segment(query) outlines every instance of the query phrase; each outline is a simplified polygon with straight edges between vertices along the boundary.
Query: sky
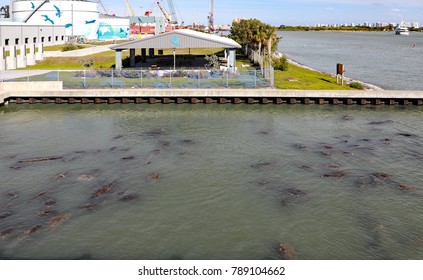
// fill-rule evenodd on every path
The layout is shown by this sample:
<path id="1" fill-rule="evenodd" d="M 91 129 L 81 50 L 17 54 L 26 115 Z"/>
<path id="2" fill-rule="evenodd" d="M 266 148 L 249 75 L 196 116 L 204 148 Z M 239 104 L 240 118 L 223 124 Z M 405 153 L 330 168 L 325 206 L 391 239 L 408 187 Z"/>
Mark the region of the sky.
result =
<path id="1" fill-rule="evenodd" d="M 275 26 L 284 25 L 312 25 L 322 23 L 333 24 L 375 22 L 394 22 L 398 23 L 402 21 L 411 22 L 419 22 L 423 23 L 423 0 L 404 0 L 400 1 L 386 0 L 254 0 L 214 0 L 214 12 L 215 24 L 230 24 L 234 18 L 256 18 L 264 22 Z M 194 1 L 182 0 L 173 0 L 178 17 L 182 19 L 187 25 L 195 22 L 206 24 L 210 6 L 210 0 L 198 0 Z M 129 0 L 132 7 L 135 12 L 142 13 L 150 8 L 155 1 L 139 1 Z M 119 7 L 123 14 L 125 6 L 124 0 L 102 0 L 106 6 L 113 6 L 116 1 L 124 2 Z M 163 0 L 166 8 L 167 0 Z M 160 12 L 156 7 L 153 11 Z"/>
<path id="2" fill-rule="evenodd" d="M 300 25 L 333 24 L 377 22 L 398 23 L 402 21 L 411 22 L 418 22 L 423 26 L 423 0 L 327 0 L 243 0 L 214 0 L 214 18 L 215 24 L 230 24 L 234 18 L 255 18 L 261 21 L 275 26 L 284 25 Z M 183 20 L 186 25 L 195 22 L 206 24 L 210 8 L 210 0 L 173 0 L 178 19 Z M 128 15 L 124 0 L 101 0 L 108 11 L 117 15 Z M 128 0 L 135 14 L 142 15 L 153 6 L 154 0 Z M 153 10 L 153 15 L 161 15 L 159 10 L 156 6 Z M 1 5 L 9 4 L 11 0 L 0 0 Z M 168 0 L 162 0 L 166 9 Z"/>

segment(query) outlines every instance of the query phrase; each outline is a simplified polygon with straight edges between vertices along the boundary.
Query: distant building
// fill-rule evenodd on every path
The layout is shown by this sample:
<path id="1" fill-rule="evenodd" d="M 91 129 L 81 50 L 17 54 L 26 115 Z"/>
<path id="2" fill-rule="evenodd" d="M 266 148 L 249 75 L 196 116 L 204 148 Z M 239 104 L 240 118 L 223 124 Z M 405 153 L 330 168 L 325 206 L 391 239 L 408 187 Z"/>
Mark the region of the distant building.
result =
<path id="1" fill-rule="evenodd" d="M 6 70 L 20 68 L 24 68 L 29 65 L 33 65 L 44 58 L 43 51 L 43 47 L 52 45 L 63 44 L 66 40 L 66 29 L 64 25 L 52 25 L 46 24 L 40 25 L 15 22 L 0 22 L 0 70 Z"/>
<path id="2" fill-rule="evenodd" d="M 416 29 L 421 28 L 419 26 L 419 22 L 413 22 L 411 27 L 416 28 Z"/>

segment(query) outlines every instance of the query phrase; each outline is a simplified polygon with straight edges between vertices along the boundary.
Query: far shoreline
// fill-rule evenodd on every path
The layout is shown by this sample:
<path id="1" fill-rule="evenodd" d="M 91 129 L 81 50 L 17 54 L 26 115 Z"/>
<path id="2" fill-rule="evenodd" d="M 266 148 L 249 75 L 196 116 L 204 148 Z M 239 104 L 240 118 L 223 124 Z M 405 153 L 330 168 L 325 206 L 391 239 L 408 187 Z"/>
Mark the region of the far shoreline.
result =
<path id="1" fill-rule="evenodd" d="M 315 69 L 295 61 L 291 59 L 286 55 L 282 53 L 278 52 L 276 52 L 286 57 L 288 62 L 289 63 L 298 67 L 309 70 L 314 72 L 332 76 L 332 77 L 336 78 L 336 75 Z M 365 88 L 365 90 L 369 90 L 384 91 L 384 89 L 375 85 L 357 80 L 347 77 L 344 76 L 344 80 L 348 83 L 357 82 L 362 84 Z"/>

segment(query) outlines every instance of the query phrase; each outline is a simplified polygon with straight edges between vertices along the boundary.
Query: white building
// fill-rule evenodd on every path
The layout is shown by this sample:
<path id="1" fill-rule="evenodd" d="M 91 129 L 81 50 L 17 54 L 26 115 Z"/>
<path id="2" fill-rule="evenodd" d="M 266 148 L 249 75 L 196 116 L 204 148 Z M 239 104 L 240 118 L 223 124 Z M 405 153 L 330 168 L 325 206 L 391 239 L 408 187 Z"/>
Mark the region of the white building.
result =
<path id="1" fill-rule="evenodd" d="M 25 23 L 36 25 L 63 25 L 66 29 L 66 36 L 82 36 L 88 39 L 125 39 L 129 38 L 129 19 L 125 18 L 119 18 L 110 16 L 106 18 L 100 17 L 99 4 L 98 0 L 13 0 L 12 5 L 12 20 L 16 22 Z"/>
<path id="2" fill-rule="evenodd" d="M 66 35 L 65 26 L 61 25 L 38 25 L 10 22 L 0 22 L 0 70 L 6 70 L 26 67 L 28 65 L 34 65 L 39 60 L 43 60 L 43 46 L 55 45 L 64 43 L 66 39 Z"/>

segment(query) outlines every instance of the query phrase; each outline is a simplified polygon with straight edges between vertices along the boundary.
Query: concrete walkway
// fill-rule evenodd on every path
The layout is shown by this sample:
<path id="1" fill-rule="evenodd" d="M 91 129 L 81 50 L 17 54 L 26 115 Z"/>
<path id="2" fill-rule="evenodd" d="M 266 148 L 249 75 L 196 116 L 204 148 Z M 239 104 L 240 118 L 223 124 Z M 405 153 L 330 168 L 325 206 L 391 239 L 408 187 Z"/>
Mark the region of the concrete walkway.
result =
<path id="1" fill-rule="evenodd" d="M 73 57 L 86 56 L 111 50 L 110 48 L 114 46 L 114 44 L 109 44 L 111 45 L 100 46 L 96 46 L 70 51 L 63 52 L 61 51 L 45 51 L 44 53 L 44 57 Z"/>
<path id="2" fill-rule="evenodd" d="M 0 82 L 7 81 L 13 79 L 23 78 L 27 78 L 32 76 L 45 74 L 54 71 L 52 70 L 3 70 L 5 71 L 0 71 Z"/>

